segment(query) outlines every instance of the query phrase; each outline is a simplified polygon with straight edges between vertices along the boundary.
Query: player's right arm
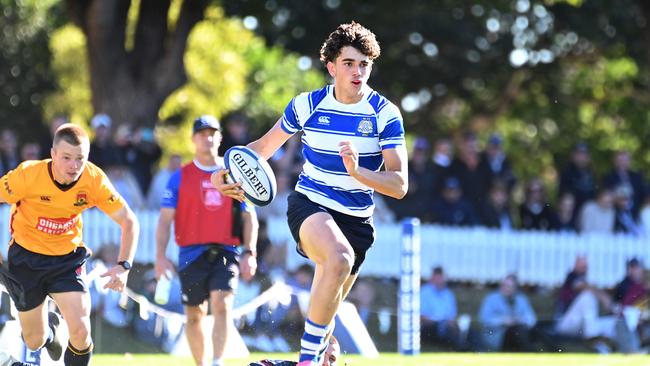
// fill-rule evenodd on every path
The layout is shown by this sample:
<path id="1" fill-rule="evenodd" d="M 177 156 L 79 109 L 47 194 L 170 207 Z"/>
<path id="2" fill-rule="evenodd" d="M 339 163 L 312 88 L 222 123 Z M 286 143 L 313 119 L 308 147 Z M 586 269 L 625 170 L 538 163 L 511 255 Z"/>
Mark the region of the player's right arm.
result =
<path id="1" fill-rule="evenodd" d="M 269 131 L 259 139 L 252 142 L 246 145 L 267 160 L 294 134 L 287 133 L 282 127 L 282 119 L 279 119 Z"/>
<path id="2" fill-rule="evenodd" d="M 156 231 L 156 251 L 155 272 L 157 280 L 169 270 L 171 274 L 175 272 L 173 263 L 167 258 L 166 253 L 170 237 L 171 229 L 171 225 L 174 219 L 176 209 L 172 208 L 164 207 L 160 209 L 160 213 Z"/>

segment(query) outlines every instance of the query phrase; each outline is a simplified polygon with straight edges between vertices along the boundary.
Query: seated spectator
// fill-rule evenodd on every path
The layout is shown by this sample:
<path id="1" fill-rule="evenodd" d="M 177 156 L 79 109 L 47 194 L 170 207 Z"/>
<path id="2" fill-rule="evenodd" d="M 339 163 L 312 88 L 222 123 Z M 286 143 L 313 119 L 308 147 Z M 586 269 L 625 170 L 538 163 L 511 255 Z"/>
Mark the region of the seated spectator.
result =
<path id="1" fill-rule="evenodd" d="M 34 142 L 30 142 L 24 144 L 21 148 L 21 154 L 20 152 L 21 161 L 36 160 L 40 160 L 41 156 L 40 145 Z"/>
<path id="2" fill-rule="evenodd" d="M 504 151 L 502 137 L 497 133 L 493 133 L 489 138 L 485 149 L 481 156 L 480 168 L 481 168 L 483 174 L 484 184 L 487 187 L 491 187 L 497 181 L 501 182 L 505 185 L 508 195 L 516 183 L 516 179 L 509 160 Z"/>
<path id="3" fill-rule="evenodd" d="M 520 206 L 519 211 L 521 228 L 525 230 L 550 230 L 557 226 L 557 218 L 555 213 L 548 202 L 543 184 L 539 179 L 533 179 L 527 184 L 525 195 L 525 200 Z"/>
<path id="4" fill-rule="evenodd" d="M 581 233 L 597 233 L 610 234 L 614 232 L 615 214 L 613 193 L 608 189 L 600 189 L 595 200 L 588 201 L 583 207 L 579 217 L 579 228 Z"/>
<path id="5" fill-rule="evenodd" d="M 591 158 L 588 146 L 585 142 L 579 142 L 575 147 L 571 155 L 571 160 L 563 169 L 560 174 L 558 195 L 560 196 L 567 192 L 572 194 L 576 201 L 576 211 L 579 213 L 584 203 L 594 198 L 596 191 L 596 179 L 591 164 Z"/>
<path id="6" fill-rule="evenodd" d="M 420 314 L 421 338 L 424 343 L 432 344 L 437 343 L 449 346 L 456 350 L 462 349 L 461 333 L 457 321 L 457 305 L 454 293 L 447 287 L 444 273 L 442 267 L 435 267 L 432 271 L 431 279 L 421 287 L 420 294 Z"/>
<path id="7" fill-rule="evenodd" d="M 619 316 L 619 320 L 617 324 L 617 351 L 625 353 L 638 353 L 641 349 L 641 345 L 640 332 L 643 328 L 641 320 L 641 313 L 640 308 L 646 307 L 648 300 L 649 292 L 644 280 L 644 269 L 642 263 L 636 258 L 632 258 L 626 264 L 626 277 L 615 287 L 613 299 L 614 303 L 614 312 Z"/>
<path id="8" fill-rule="evenodd" d="M 589 285 L 587 281 L 587 274 L 588 266 L 586 257 L 578 256 L 575 261 L 574 268 L 567 276 L 564 283 L 559 292 L 558 307 L 558 318 L 555 325 L 555 331 L 561 335 L 591 339 L 597 338 L 612 342 L 616 335 L 616 316 L 600 316 L 599 302 L 604 310 L 610 310 L 612 303 L 611 298 L 604 292 Z M 610 351 L 607 343 L 599 342 L 593 344 L 599 353 L 606 353 Z"/>
<path id="9" fill-rule="evenodd" d="M 557 220 L 556 225 L 554 229 L 562 232 L 569 232 L 573 233 L 577 232 L 576 217 L 574 214 L 575 200 L 573 196 L 569 193 L 565 193 L 565 194 L 561 196 L 558 203 Z"/>
<path id="10" fill-rule="evenodd" d="M 453 160 L 449 170 L 449 175 L 457 178 L 465 198 L 475 210 L 479 208 L 485 199 L 488 187 L 483 180 L 483 173 L 479 166 L 480 160 L 477 137 L 473 132 L 469 131 L 463 134 L 462 142 L 459 147 L 458 156 Z"/>
<path id="11" fill-rule="evenodd" d="M 488 195 L 488 201 L 483 206 L 481 213 L 481 224 L 490 228 L 499 228 L 503 230 L 512 230 L 514 227 L 510 212 L 508 192 L 506 185 L 499 181 L 495 181 Z"/>
<path id="12" fill-rule="evenodd" d="M 180 155 L 176 154 L 172 154 L 169 158 L 167 166 L 159 170 L 154 176 L 147 195 L 147 207 L 156 210 L 160 209 L 162 196 L 166 188 L 172 174 L 180 168 L 182 164 L 182 159 Z"/>
<path id="13" fill-rule="evenodd" d="M 634 235 L 641 235 L 641 228 L 634 213 L 633 208 L 632 193 L 631 188 L 627 185 L 620 185 L 614 189 L 614 199 L 615 217 L 614 230 L 616 233 L 620 233 Z"/>
<path id="14" fill-rule="evenodd" d="M 631 258 L 626 265 L 626 276 L 616 287 L 614 293 L 614 303 L 623 306 L 637 306 L 647 301 L 649 293 L 646 285 L 644 282 L 644 269 L 642 264 L 638 258 Z"/>
<path id="15" fill-rule="evenodd" d="M 535 313 L 526 296 L 518 291 L 518 286 L 516 276 L 508 275 L 502 281 L 498 290 L 488 294 L 481 304 L 479 315 L 479 319 L 482 325 L 482 342 L 487 351 L 515 350 L 532 351 L 532 347 L 530 339 L 530 331 L 537 321 Z"/>
<path id="16" fill-rule="evenodd" d="M 444 225 L 457 226 L 469 226 L 478 224 L 478 219 L 473 207 L 464 197 L 462 188 L 458 179 L 454 177 L 449 177 L 446 180 L 442 194 L 442 197 L 434 200 L 432 210 L 433 218 L 433 222 Z"/>
<path id="17" fill-rule="evenodd" d="M 639 213 L 644 201 L 645 189 L 643 177 L 639 172 L 631 170 L 631 156 L 629 151 L 621 150 L 615 153 L 613 157 L 613 169 L 603 177 L 603 186 L 612 190 L 621 185 L 625 185 L 629 187 L 632 193 L 632 210 L 635 216 Z"/>

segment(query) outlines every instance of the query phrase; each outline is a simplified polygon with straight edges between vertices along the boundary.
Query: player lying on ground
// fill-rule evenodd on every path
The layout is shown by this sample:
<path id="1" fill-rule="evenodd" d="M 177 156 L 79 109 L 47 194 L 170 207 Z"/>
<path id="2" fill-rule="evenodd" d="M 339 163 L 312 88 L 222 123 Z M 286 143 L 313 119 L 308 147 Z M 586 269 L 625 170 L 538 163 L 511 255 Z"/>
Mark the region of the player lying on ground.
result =
<path id="1" fill-rule="evenodd" d="M 323 361 L 322 366 L 338 366 L 338 360 L 340 357 L 340 346 L 336 338 L 332 334 L 328 342 L 328 346 L 325 350 L 323 355 L 320 356 Z M 294 361 L 280 360 L 270 360 L 267 359 L 249 364 L 248 366 L 295 366 L 298 364 Z"/>

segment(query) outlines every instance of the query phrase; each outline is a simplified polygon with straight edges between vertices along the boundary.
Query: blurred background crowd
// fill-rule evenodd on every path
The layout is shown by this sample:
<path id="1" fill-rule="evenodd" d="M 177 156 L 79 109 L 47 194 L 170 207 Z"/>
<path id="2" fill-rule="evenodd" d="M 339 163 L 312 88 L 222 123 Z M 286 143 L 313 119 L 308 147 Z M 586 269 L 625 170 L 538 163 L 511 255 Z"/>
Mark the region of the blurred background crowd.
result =
<path id="1" fill-rule="evenodd" d="M 597 175 L 593 167 L 590 147 L 584 142 L 576 141 L 564 165 L 555 167 L 555 179 L 550 181 L 539 175 L 523 179 L 517 175 L 502 138 L 498 133 L 489 134 L 482 140 L 474 132 L 464 132 L 456 138 L 440 137 L 432 141 L 417 135 L 409 141 L 409 192 L 403 200 L 397 200 L 377 194 L 379 202 L 375 220 L 379 222 L 392 222 L 407 217 L 418 217 L 422 222 L 453 226 L 482 226 L 507 230 L 537 230 L 585 233 L 620 233 L 638 236 L 650 232 L 650 185 L 641 171 L 635 170 L 630 150 L 611 150 L 605 174 Z M 93 134 L 89 160 L 105 170 L 118 191 L 134 209 L 159 209 L 161 196 L 170 175 L 182 165 L 182 157 L 177 154 L 167 154 L 166 163 L 161 165 L 162 149 L 152 129 L 123 124 L 114 129 L 111 117 L 98 113 L 90 122 Z M 299 136 L 295 136 L 271 160 L 277 178 L 279 196 L 271 206 L 259 209 L 261 217 L 284 215 L 286 193 L 293 188 L 301 169 L 303 156 Z M 13 129 L 1 129 L 0 134 L 0 175 L 16 167 L 22 161 L 49 157 L 51 141 L 20 141 Z M 236 112 L 224 118 L 225 129 L 220 154 L 232 146 L 251 142 L 250 120 L 244 113 Z M 51 121 L 51 131 L 66 121 L 66 117 L 60 116 Z"/>

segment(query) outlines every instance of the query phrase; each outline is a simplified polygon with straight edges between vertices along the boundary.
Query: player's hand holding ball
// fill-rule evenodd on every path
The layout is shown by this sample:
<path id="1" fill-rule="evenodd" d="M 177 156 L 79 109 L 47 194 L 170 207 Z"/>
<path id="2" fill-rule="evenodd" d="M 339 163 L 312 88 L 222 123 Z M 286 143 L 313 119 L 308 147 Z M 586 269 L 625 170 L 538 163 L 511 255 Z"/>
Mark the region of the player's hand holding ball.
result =
<path id="1" fill-rule="evenodd" d="M 274 173 L 266 160 L 253 150 L 245 146 L 233 146 L 224 153 L 224 163 L 227 169 L 218 171 L 212 174 L 211 179 L 213 185 L 223 194 L 241 202 L 245 199 L 256 206 L 266 206 L 272 201 L 277 191 L 276 181 Z"/>
<path id="2" fill-rule="evenodd" d="M 211 174 L 211 182 L 214 187 L 222 194 L 226 196 L 241 202 L 245 200 L 244 192 L 241 188 L 241 183 L 239 182 L 230 183 L 227 181 L 228 177 L 228 169 L 221 169 Z"/>

